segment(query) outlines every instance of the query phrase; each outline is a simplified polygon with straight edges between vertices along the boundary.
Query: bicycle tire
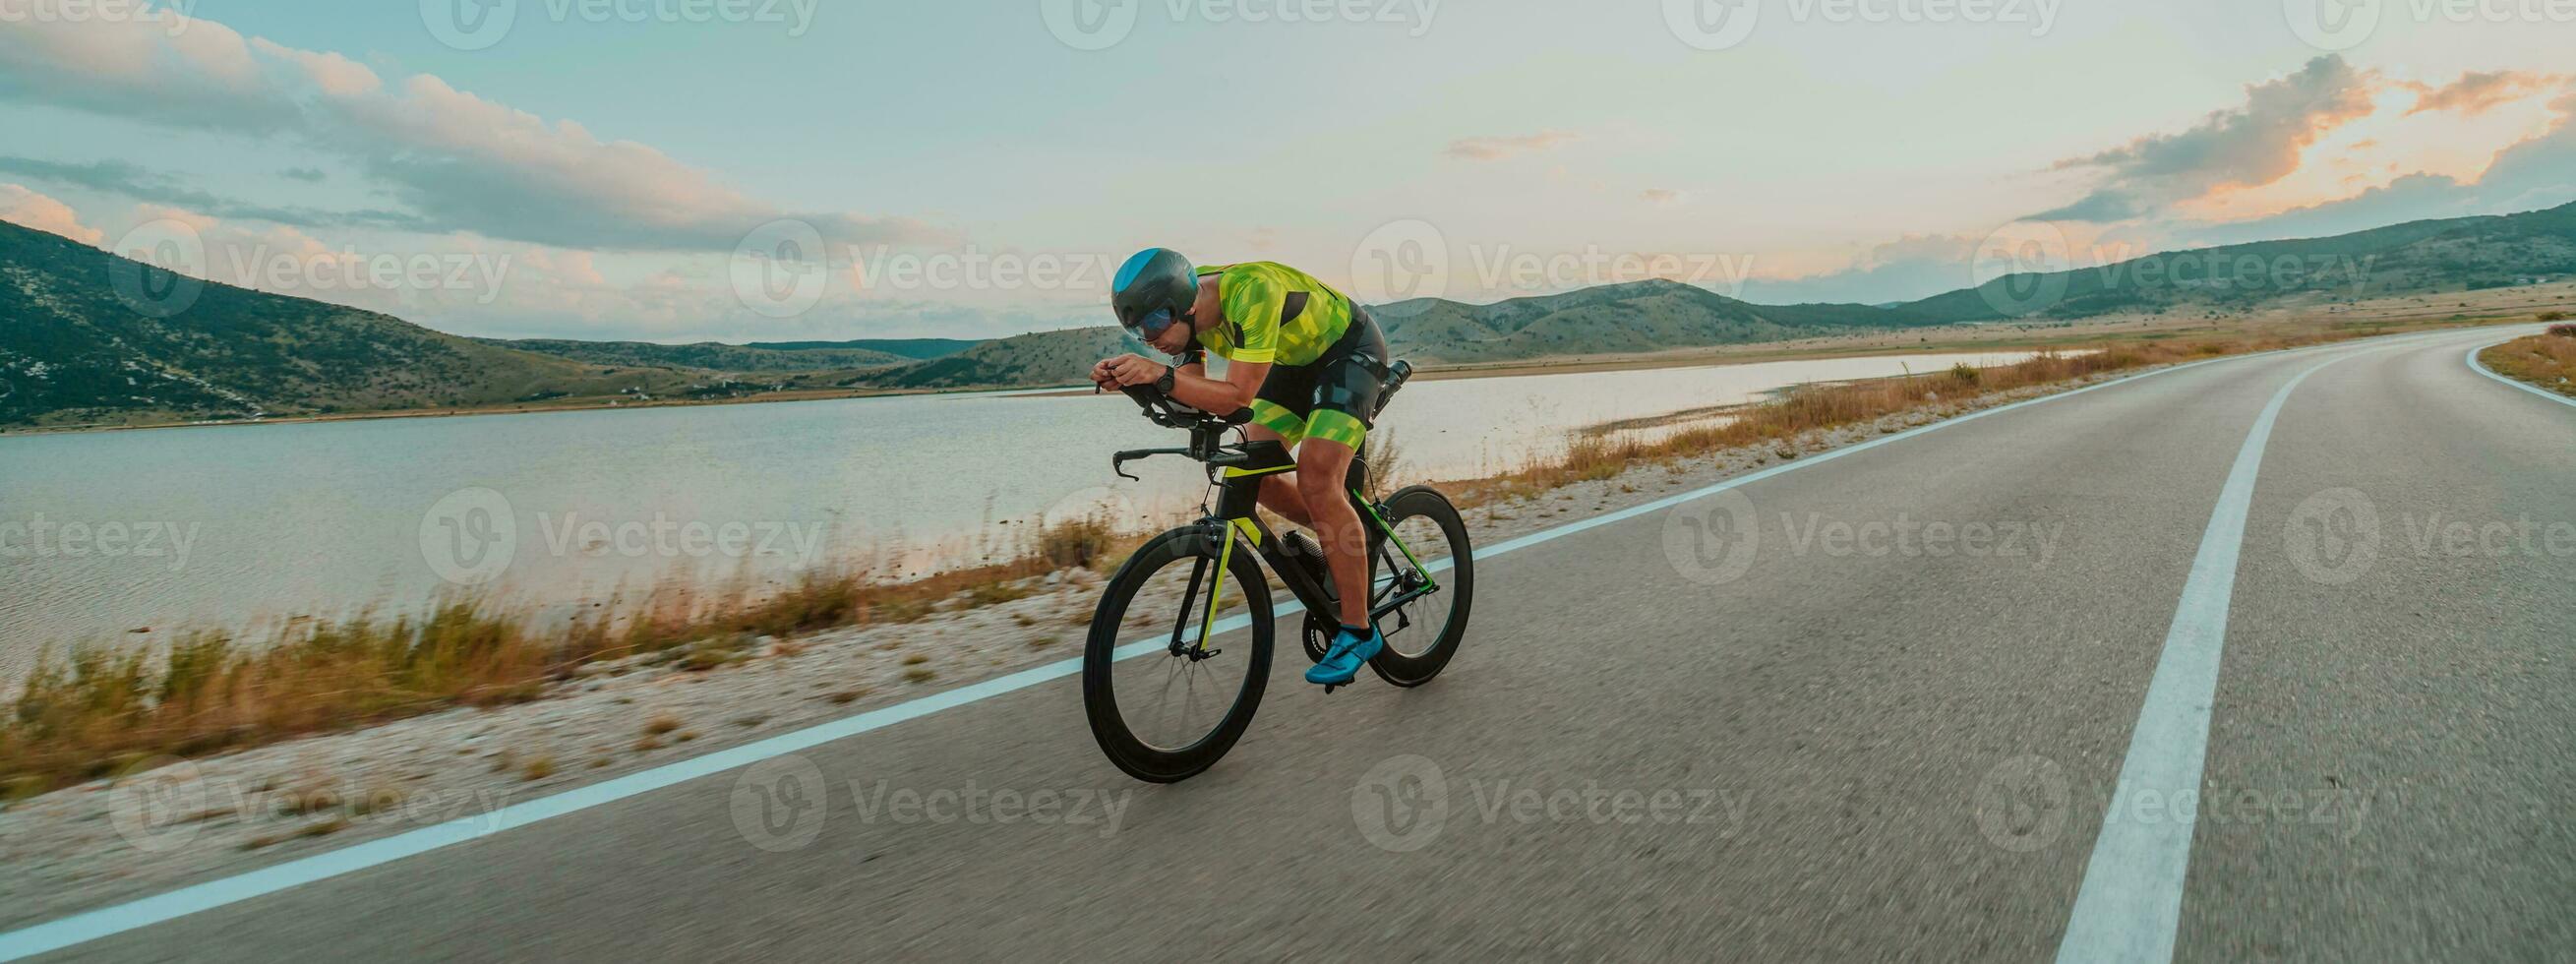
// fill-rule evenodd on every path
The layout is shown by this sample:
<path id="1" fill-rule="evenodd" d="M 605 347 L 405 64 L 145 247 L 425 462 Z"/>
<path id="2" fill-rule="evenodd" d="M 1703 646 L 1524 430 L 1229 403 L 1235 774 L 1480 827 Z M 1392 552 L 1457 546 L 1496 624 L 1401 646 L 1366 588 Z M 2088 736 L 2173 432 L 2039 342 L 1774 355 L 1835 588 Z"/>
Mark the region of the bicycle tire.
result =
<path id="1" fill-rule="evenodd" d="M 1385 682 L 1400 687 L 1419 687 L 1438 675 L 1455 655 L 1463 639 L 1471 613 L 1474 582 L 1474 560 L 1464 520 L 1443 493 L 1427 486 L 1416 485 L 1400 490 L 1382 503 L 1385 522 L 1392 528 L 1414 518 L 1428 518 L 1439 528 L 1450 549 L 1451 567 L 1439 577 L 1440 587 L 1433 597 L 1448 596 L 1449 615 L 1433 645 L 1415 655 L 1405 655 L 1391 645 L 1370 661 L 1369 666 Z"/>
<path id="2" fill-rule="evenodd" d="M 1269 587 L 1250 547 L 1238 541 L 1226 576 L 1246 600 L 1249 623 L 1243 640 L 1223 647 L 1226 658 L 1241 648 L 1247 661 L 1244 679 L 1229 710 L 1207 734 L 1184 747 L 1161 749 L 1138 737 L 1121 714 L 1113 671 L 1126 612 L 1143 585 L 1166 566 L 1204 559 L 1212 565 L 1221 555 L 1222 535 L 1208 527 L 1194 526 L 1167 531 L 1143 545 L 1121 565 L 1104 591 L 1093 617 L 1083 663 L 1083 695 L 1089 726 L 1103 753 L 1124 773 L 1146 782 L 1171 783 L 1196 775 L 1220 760 L 1248 728 L 1266 687 L 1275 632 Z M 1150 653 L 1136 659 L 1180 658 Z"/>

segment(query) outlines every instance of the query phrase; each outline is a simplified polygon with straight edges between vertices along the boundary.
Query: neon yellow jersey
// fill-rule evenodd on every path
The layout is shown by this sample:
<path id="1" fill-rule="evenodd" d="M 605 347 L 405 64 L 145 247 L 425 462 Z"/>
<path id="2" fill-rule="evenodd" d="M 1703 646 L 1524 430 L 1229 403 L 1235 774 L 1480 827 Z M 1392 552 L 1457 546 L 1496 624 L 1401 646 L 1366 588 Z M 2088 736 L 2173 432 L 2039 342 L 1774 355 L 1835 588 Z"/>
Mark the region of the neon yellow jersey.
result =
<path id="1" fill-rule="evenodd" d="M 1225 319 L 1222 325 L 1202 326 L 1197 333 L 1198 341 L 1216 354 L 1231 361 L 1299 366 L 1313 364 L 1349 330 L 1353 306 L 1348 297 L 1301 271 L 1273 262 L 1249 262 L 1197 268 L 1198 275 L 1219 275 L 1219 302 Z"/>

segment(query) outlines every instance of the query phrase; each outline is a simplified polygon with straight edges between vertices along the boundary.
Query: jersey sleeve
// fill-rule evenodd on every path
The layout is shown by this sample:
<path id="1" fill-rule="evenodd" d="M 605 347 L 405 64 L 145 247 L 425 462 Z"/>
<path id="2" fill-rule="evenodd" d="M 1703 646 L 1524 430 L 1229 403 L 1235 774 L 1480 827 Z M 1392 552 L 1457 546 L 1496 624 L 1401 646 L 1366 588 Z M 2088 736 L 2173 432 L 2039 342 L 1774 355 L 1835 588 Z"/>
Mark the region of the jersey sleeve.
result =
<path id="1" fill-rule="evenodd" d="M 1222 304 L 1233 349 L 1225 355 L 1229 360 L 1250 363 L 1270 363 L 1275 361 L 1283 326 L 1282 318 L 1287 292 L 1276 280 L 1256 271 L 1245 271 L 1224 277 Z"/>

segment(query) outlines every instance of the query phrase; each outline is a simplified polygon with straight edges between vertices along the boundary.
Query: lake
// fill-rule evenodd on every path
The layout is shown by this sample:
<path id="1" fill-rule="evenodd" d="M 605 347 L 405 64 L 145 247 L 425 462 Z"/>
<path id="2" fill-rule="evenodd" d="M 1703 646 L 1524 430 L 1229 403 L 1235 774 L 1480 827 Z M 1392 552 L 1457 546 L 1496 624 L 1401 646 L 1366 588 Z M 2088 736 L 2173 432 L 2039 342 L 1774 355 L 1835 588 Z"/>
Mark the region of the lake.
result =
<path id="1" fill-rule="evenodd" d="M 1194 509 L 1205 481 L 1185 459 L 1137 462 L 1138 483 L 1112 476 L 1107 455 L 1116 448 L 1178 444 L 1178 434 L 1146 423 L 1123 396 L 998 392 L 730 405 L 212 427 L 0 437 L 0 679 L 16 675 L 42 645 L 80 639 L 152 642 L 181 627 L 228 626 L 414 605 L 448 591 L 474 590 L 536 605 L 569 605 L 678 576 L 770 578 L 818 563 L 856 560 L 888 572 L 957 564 L 1016 547 L 1030 520 L 1105 509 L 1134 520 Z M 2026 353 L 1932 354 L 1422 381 L 1407 386 L 1378 426 L 1401 448 L 1406 478 L 1469 477 L 1556 452 L 1581 427 L 1739 402 L 1788 385 L 2014 362 Z"/>

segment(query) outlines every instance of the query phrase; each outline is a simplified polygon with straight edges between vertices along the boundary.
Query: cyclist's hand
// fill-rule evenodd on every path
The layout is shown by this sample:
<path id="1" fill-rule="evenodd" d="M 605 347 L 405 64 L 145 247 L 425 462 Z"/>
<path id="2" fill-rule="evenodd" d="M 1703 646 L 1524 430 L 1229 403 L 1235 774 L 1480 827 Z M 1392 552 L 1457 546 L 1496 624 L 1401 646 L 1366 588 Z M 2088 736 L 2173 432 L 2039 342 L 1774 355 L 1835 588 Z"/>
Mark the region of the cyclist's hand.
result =
<path id="1" fill-rule="evenodd" d="M 1095 364 L 1094 368 L 1090 371 L 1089 376 L 1097 388 L 1104 390 L 1118 387 L 1115 381 L 1110 374 L 1111 363 L 1116 359 L 1105 359 Z"/>
<path id="2" fill-rule="evenodd" d="M 1166 366 L 1134 354 L 1125 354 L 1103 362 L 1102 367 L 1112 385 L 1119 387 L 1153 384 L 1161 378 Z"/>

